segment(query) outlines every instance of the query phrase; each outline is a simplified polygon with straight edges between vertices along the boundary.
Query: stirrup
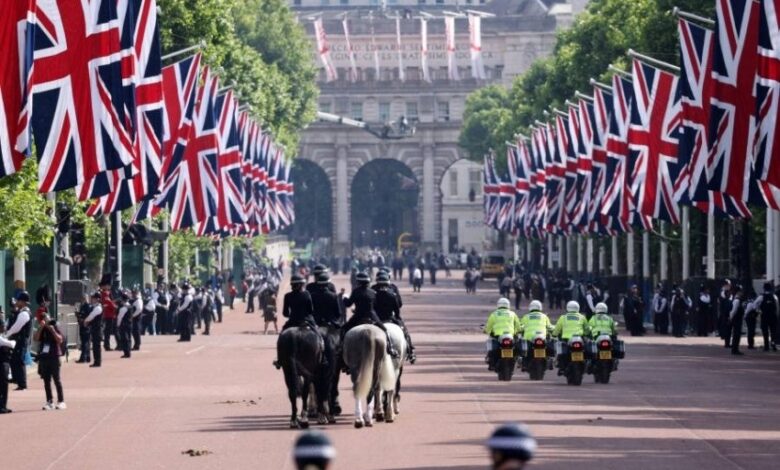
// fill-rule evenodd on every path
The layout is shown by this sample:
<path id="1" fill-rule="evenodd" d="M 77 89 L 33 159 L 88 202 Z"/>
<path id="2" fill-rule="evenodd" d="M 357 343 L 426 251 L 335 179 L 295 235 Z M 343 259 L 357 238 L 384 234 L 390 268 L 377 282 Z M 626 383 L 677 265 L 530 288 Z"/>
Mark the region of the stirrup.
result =
<path id="1" fill-rule="evenodd" d="M 278 360 L 274 360 L 273 363 L 274 367 L 278 370 L 282 369 L 281 368 L 281 365 Z"/>

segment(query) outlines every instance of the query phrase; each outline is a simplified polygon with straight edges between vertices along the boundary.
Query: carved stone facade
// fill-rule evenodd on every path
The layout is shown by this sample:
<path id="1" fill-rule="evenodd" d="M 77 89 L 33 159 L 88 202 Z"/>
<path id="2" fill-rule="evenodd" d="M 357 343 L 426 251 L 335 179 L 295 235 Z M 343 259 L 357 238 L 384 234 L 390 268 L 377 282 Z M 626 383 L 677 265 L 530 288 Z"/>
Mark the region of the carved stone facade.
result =
<path id="1" fill-rule="evenodd" d="M 299 157 L 314 162 L 326 172 L 333 188 L 333 249 L 336 254 L 346 253 L 354 249 L 351 228 L 351 183 L 362 166 L 375 159 L 392 159 L 402 162 L 412 171 L 419 187 L 417 213 L 419 217 L 417 238 L 423 248 L 438 251 L 445 249 L 442 215 L 442 179 L 450 166 L 465 156 L 457 144 L 466 97 L 471 91 L 488 84 L 498 83 L 509 87 L 515 76 L 524 72 L 536 59 L 550 54 L 554 45 L 556 29 L 568 26 L 573 18 L 572 6 L 561 0 L 497 0 L 474 4 L 473 9 L 495 13 L 496 17 L 482 19 L 483 57 L 488 80 L 471 79 L 468 28 L 466 18 L 456 19 L 456 59 L 461 80 L 448 80 L 443 21 L 431 18 L 428 25 L 429 61 L 432 83 L 422 81 L 420 65 L 419 19 L 401 19 L 404 82 L 398 79 L 399 62 L 394 19 L 396 12 L 418 18 L 421 10 L 439 17 L 443 11 L 455 7 L 439 1 L 391 4 L 385 14 L 378 8 L 343 0 L 339 6 L 330 6 L 311 0 L 290 2 L 312 38 L 312 60 L 321 65 L 316 49 L 311 22 L 306 19 L 308 14 L 321 13 L 339 79 L 327 83 L 321 73 L 319 106 L 322 111 L 364 121 L 376 127 L 404 116 L 416 127 L 415 136 L 399 140 L 381 140 L 360 129 L 324 122 L 314 123 L 303 132 Z M 346 12 L 350 21 L 351 42 L 357 57 L 358 81 L 348 81 L 350 63 L 339 15 Z M 479 195 L 472 203 L 474 213 L 469 218 L 481 217 L 482 205 Z M 380 70 L 377 76 L 374 66 L 374 49 L 379 52 Z"/>

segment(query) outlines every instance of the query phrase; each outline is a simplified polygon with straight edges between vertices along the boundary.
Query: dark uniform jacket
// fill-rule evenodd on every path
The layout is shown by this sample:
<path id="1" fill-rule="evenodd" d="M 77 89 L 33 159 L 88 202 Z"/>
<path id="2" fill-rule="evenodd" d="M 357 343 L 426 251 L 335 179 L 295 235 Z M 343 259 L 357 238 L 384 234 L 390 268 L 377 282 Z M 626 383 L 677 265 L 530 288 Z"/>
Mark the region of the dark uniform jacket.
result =
<path id="1" fill-rule="evenodd" d="M 389 286 L 383 286 L 376 289 L 375 309 L 378 316 L 382 322 L 390 322 L 398 315 L 400 306 L 399 305 L 398 298 Z"/>
<path id="2" fill-rule="evenodd" d="M 325 285 L 315 285 L 310 292 L 314 310 L 314 318 L 318 326 L 327 326 L 331 324 L 338 325 L 341 321 L 341 313 L 339 299 L 335 292 L 331 290 L 329 286 Z"/>
<path id="3" fill-rule="evenodd" d="M 381 323 L 374 309 L 374 305 L 376 298 L 376 293 L 367 286 L 360 286 L 351 292 L 350 297 L 344 301 L 345 307 L 350 307 L 354 305 L 355 309 L 354 315 L 350 318 L 349 322 L 350 326 L 362 323 Z"/>
<path id="4" fill-rule="evenodd" d="M 283 316 L 289 318 L 286 326 L 301 326 L 306 323 L 312 325 L 316 324 L 313 315 L 314 311 L 312 299 L 310 293 L 305 291 L 291 291 L 284 295 L 283 302 L 283 308 L 282 312 Z"/>

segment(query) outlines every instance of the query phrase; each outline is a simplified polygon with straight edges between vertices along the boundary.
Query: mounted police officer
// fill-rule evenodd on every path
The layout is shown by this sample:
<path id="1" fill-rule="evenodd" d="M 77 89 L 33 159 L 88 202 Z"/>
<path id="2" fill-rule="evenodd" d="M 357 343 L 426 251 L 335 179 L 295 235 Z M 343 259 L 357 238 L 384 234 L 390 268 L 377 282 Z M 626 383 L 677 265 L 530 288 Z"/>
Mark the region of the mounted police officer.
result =
<path id="1" fill-rule="evenodd" d="M 306 291 L 311 292 L 324 286 L 330 291 L 336 295 L 337 291 L 335 285 L 330 281 L 330 277 L 328 275 L 328 281 L 324 283 L 320 283 L 320 275 L 324 273 L 327 275 L 328 271 L 327 267 L 321 264 L 318 264 L 313 267 L 312 273 L 313 275 L 313 281 L 306 285 Z"/>
<path id="2" fill-rule="evenodd" d="M 401 316 L 400 308 L 402 304 L 400 296 L 397 292 L 397 287 L 390 283 L 390 278 L 388 272 L 380 270 L 376 279 L 376 283 L 372 288 L 376 294 L 375 306 L 377 315 L 383 323 L 391 322 L 399 326 L 403 330 L 406 342 L 408 346 L 408 359 L 413 365 L 416 361 L 416 356 L 410 335 Z"/>
<path id="3" fill-rule="evenodd" d="M 344 300 L 345 307 L 355 306 L 354 313 L 352 316 L 342 328 L 342 340 L 348 331 L 356 326 L 363 324 L 372 324 L 381 329 L 387 336 L 387 352 L 393 357 L 398 357 L 398 353 L 384 325 L 377 315 L 375 309 L 376 294 L 373 290 L 369 288 L 370 278 L 366 272 L 361 272 L 356 275 L 356 287 L 351 293 L 349 298 Z"/>
<path id="4" fill-rule="evenodd" d="M 288 319 L 282 328 L 282 333 L 287 329 L 291 327 L 308 327 L 319 336 L 327 347 L 327 343 L 320 333 L 317 327 L 317 323 L 314 317 L 314 307 L 311 294 L 304 289 L 305 281 L 303 277 L 297 274 L 293 274 L 290 281 L 292 290 L 284 295 L 282 314 Z M 280 370 L 281 366 L 277 359 L 273 363 L 276 368 Z M 323 356 L 323 362 L 327 361 L 327 358 Z"/>

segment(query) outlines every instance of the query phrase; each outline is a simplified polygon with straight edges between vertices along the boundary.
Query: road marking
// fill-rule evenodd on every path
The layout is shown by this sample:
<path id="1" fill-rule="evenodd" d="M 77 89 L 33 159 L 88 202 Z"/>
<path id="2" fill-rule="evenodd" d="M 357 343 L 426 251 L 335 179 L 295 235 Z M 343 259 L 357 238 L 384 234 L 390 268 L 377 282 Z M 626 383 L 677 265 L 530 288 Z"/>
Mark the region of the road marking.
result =
<path id="1" fill-rule="evenodd" d="M 206 346 L 207 345 L 202 345 L 189 351 L 185 352 L 185 355 L 189 355 L 199 351 L 205 348 Z"/>
<path id="2" fill-rule="evenodd" d="M 135 386 L 125 393 L 120 402 L 113 407 L 79 439 L 69 448 L 47 466 L 47 470 L 52 468 L 69 454 L 82 442 L 88 437 L 102 424 L 121 406 L 135 389 Z"/>

